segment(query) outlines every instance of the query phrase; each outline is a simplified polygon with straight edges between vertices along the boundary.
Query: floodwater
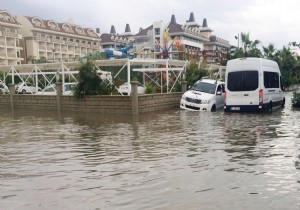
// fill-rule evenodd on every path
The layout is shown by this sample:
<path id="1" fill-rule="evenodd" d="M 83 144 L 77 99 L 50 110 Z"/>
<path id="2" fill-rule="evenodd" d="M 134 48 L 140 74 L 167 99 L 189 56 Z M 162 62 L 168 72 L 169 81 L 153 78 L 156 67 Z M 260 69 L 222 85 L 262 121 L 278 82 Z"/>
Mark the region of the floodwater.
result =
<path id="1" fill-rule="evenodd" d="M 273 110 L 272 114 L 238 113 L 229 114 L 219 110 L 215 113 L 205 112 L 192 112 L 177 109 L 135 117 L 129 116 L 110 116 L 106 115 L 65 113 L 61 115 L 54 113 L 43 113 L 23 111 L 0 111 L 0 162 L 0 209 L 8 210 L 13 209 L 27 210 L 44 209 L 177 209 L 224 209 L 229 210 L 252 209 L 265 210 L 300 209 L 300 110 L 291 109 L 291 94 L 287 94 L 287 104 L 283 110 Z"/>

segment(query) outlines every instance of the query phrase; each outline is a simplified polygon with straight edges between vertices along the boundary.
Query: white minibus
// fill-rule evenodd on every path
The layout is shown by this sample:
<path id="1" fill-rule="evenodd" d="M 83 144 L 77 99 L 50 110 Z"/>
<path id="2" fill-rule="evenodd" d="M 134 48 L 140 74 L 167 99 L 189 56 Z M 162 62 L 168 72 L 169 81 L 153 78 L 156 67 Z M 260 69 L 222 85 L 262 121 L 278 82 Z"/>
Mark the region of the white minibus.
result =
<path id="1" fill-rule="evenodd" d="M 271 60 L 260 58 L 241 58 L 237 59 L 229 60 L 226 65 L 225 82 L 225 103 L 224 108 L 225 112 L 236 111 L 240 112 L 245 111 L 264 111 L 262 110 L 272 111 L 273 107 L 277 106 L 284 107 L 285 103 L 284 88 L 283 88 L 280 70 L 277 63 Z"/>

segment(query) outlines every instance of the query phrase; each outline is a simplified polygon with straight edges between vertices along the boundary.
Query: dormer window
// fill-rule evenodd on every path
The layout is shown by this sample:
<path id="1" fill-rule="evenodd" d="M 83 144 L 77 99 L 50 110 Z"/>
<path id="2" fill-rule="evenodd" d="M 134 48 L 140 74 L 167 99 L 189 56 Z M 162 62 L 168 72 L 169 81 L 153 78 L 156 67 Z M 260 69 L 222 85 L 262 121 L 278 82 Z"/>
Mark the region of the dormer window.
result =
<path id="1" fill-rule="evenodd" d="M 34 26 L 39 27 L 45 28 L 45 26 L 42 20 L 36 17 L 34 18 L 33 18 L 31 22 L 32 22 Z"/>
<path id="2" fill-rule="evenodd" d="M 53 30 L 60 30 L 57 23 L 53 21 L 48 21 L 48 26 Z"/>

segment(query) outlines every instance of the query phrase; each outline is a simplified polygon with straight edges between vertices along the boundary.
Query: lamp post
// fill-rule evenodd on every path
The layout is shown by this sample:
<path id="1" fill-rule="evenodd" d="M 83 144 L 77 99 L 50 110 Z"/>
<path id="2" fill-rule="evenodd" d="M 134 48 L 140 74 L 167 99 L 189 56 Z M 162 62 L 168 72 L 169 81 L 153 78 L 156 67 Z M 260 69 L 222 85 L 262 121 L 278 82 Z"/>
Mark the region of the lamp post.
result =
<path id="1" fill-rule="evenodd" d="M 238 41 L 238 49 L 239 47 L 239 42 L 240 38 L 239 33 L 236 37 L 235 35 L 235 39 L 239 40 Z"/>

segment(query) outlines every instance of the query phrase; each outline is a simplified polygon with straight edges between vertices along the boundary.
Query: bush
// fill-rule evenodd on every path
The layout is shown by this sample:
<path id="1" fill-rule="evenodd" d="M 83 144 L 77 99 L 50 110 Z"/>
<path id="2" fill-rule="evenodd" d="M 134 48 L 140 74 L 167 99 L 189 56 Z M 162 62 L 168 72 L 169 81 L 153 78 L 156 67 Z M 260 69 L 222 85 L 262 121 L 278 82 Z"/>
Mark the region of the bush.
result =
<path id="1" fill-rule="evenodd" d="M 295 107 L 300 107 L 300 91 L 299 93 L 295 92 L 293 92 L 292 102 L 292 106 Z"/>
<path id="2" fill-rule="evenodd" d="M 149 84 L 146 85 L 145 93 L 147 94 L 151 94 L 155 93 L 155 90 L 153 86 Z"/>

